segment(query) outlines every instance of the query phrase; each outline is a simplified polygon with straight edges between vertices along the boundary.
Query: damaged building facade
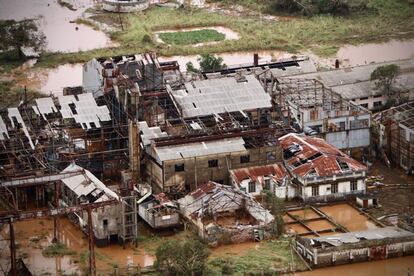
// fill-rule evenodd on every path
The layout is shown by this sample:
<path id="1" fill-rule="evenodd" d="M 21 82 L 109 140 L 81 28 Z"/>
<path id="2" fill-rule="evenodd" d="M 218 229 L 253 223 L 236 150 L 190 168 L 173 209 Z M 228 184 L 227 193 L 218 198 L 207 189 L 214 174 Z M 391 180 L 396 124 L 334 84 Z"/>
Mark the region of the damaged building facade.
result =
<path id="1" fill-rule="evenodd" d="M 380 113 L 375 116 L 375 125 L 373 131 L 375 138 L 374 140 L 381 152 L 387 154 L 382 156 L 386 162 L 392 161 L 392 163 L 402 168 L 409 174 L 414 174 L 414 100 L 401 105 L 391 108 Z"/>
<path id="2" fill-rule="evenodd" d="M 366 166 L 353 159 L 325 141 L 321 138 L 311 137 L 292 133 L 279 138 L 283 151 L 284 164 L 292 176 L 292 182 L 296 188 L 296 196 L 305 201 L 326 201 L 339 199 L 343 199 L 348 195 L 365 193 L 366 189 L 365 179 L 367 171 Z"/>
<path id="3" fill-rule="evenodd" d="M 292 199 L 295 195 L 295 188 L 291 184 L 289 175 L 282 162 L 270 165 L 249 167 L 245 168 L 230 170 L 232 185 L 244 192 L 254 196 L 259 196 L 265 191 L 270 192 L 283 199 Z"/>
<path id="4" fill-rule="evenodd" d="M 301 254 L 312 267 L 320 267 L 368 261 L 377 260 L 381 260 L 389 258 L 405 256 L 414 254 L 414 235 L 413 233 L 397 227 L 386 227 L 377 229 L 339 234 L 335 235 L 312 238 L 297 237 L 295 246 L 297 251 Z"/>
<path id="5" fill-rule="evenodd" d="M 199 236 L 209 244 L 216 245 L 226 243 L 237 243 L 249 241 L 261 240 L 270 237 L 269 227 L 274 220 L 273 215 L 250 196 L 231 186 L 221 184 L 213 182 L 208 182 L 193 192 L 178 200 L 180 211 L 185 218 L 197 229 Z"/>

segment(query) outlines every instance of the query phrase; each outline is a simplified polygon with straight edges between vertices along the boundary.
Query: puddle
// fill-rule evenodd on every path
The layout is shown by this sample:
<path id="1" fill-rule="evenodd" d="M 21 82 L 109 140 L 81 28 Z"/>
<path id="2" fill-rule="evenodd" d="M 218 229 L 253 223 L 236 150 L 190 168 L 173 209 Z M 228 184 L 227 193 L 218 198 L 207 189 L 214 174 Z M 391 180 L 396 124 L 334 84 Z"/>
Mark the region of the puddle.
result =
<path id="1" fill-rule="evenodd" d="M 326 268 L 316 269 L 312 271 L 305 272 L 295 273 L 295 275 L 306 276 L 333 276 L 331 275 L 340 276 L 364 276 L 369 275 L 384 276 L 407 275 L 413 275 L 414 271 L 414 256 L 407 256 L 405 257 L 395 258 L 384 260 L 369 262 L 351 264 L 331 267 Z"/>
<path id="2" fill-rule="evenodd" d="M 70 256 L 46 258 L 42 254 L 42 249 L 50 244 L 53 236 L 53 219 L 39 219 L 15 223 L 16 242 L 20 244 L 17 256 L 25 255 L 24 261 L 31 271 L 37 275 L 41 275 L 48 272 L 52 275 L 58 275 L 58 271 L 62 271 L 67 274 L 80 272 L 79 258 L 80 254 L 85 255 L 88 251 L 88 244 L 86 238 L 79 228 L 65 218 L 60 219 L 61 231 L 61 242 L 76 252 L 76 256 Z M 152 265 L 154 261 L 154 257 L 147 253 L 141 248 L 133 249 L 128 247 L 124 249 L 116 243 L 104 248 L 99 248 L 95 247 L 96 261 L 96 265 L 99 271 L 111 272 L 115 263 L 121 268 L 133 265 L 148 266 Z M 0 264 L 4 267 L 8 262 L 9 251 L 7 249 L 2 254 L 0 260 Z M 3 237 L 7 237 L 8 233 L 8 226 L 2 232 Z M 33 239 L 40 239 L 41 240 L 33 242 Z"/>
<path id="3" fill-rule="evenodd" d="M 44 94 L 49 95 L 51 94 L 56 95 L 62 95 L 62 91 L 64 87 L 78 86 L 82 85 L 82 64 L 64 64 L 51 69 L 37 68 L 26 71 L 23 78 L 18 78 L 17 84 L 21 86 L 27 86 L 27 87 L 35 90 L 40 91 Z"/>
<path id="4" fill-rule="evenodd" d="M 228 28 L 220 26 L 216 26 L 212 27 L 208 27 L 190 28 L 181 28 L 165 30 L 154 32 L 154 33 L 156 37 L 156 41 L 160 43 L 165 43 L 159 36 L 159 34 L 166 33 L 182 32 L 186 32 L 202 30 L 214 30 L 225 35 L 225 39 L 223 40 L 238 40 L 239 38 L 239 34 Z M 212 42 L 208 42 L 198 43 L 191 46 L 196 47 L 207 45 L 216 44 L 221 42 L 223 41 L 210 41 Z"/>
<path id="5" fill-rule="evenodd" d="M 289 211 L 288 213 L 297 218 L 302 220 L 315 218 L 319 218 L 321 216 L 315 212 L 311 209 L 303 209 L 301 210 Z"/>
<path id="6" fill-rule="evenodd" d="M 331 229 L 335 228 L 336 227 L 329 222 L 330 221 L 324 220 L 319 220 L 317 221 L 312 221 L 304 223 L 307 225 L 307 226 L 315 231 L 319 231 Z"/>
<path id="7" fill-rule="evenodd" d="M 336 222 L 344 226 L 350 231 L 360 231 L 378 228 L 375 223 L 370 220 L 365 216 L 361 214 L 354 208 L 347 204 L 338 204 L 336 205 L 320 207 L 319 209 L 334 220 Z"/>
<path id="8" fill-rule="evenodd" d="M 72 52 L 82 51 L 111 46 L 116 46 L 102 31 L 97 31 L 90 27 L 82 24 L 75 24 L 70 22 L 80 17 L 85 10 L 96 2 L 92 0 L 72 0 L 70 1 L 77 10 L 73 11 L 65 7 L 60 6 L 55 0 L 50 0 L 46 1 L 42 0 L 0 0 L 0 19 L 8 19 L 21 20 L 27 18 L 39 18 L 38 22 L 47 39 L 47 50 L 51 51 Z"/>
<path id="9" fill-rule="evenodd" d="M 290 224 L 285 226 L 288 233 L 290 233 L 301 234 L 310 232 L 309 230 L 300 224 Z"/>

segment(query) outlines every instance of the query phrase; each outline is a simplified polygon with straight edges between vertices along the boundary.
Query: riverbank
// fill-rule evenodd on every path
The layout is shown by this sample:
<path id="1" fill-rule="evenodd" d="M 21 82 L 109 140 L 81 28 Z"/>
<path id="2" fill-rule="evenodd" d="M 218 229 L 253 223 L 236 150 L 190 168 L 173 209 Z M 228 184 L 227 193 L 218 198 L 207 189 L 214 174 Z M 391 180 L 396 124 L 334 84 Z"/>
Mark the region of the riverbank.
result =
<path id="1" fill-rule="evenodd" d="M 342 45 L 357 45 L 363 43 L 383 42 L 392 39 L 405 39 L 414 37 L 414 6 L 405 1 L 379 0 L 371 0 L 375 10 L 356 13 L 346 17 L 336 17 L 329 15 L 306 17 L 296 16 L 281 20 L 262 20 L 256 17 L 245 17 L 226 15 L 206 9 L 175 9 L 154 7 L 144 12 L 118 15 L 96 11 L 89 19 L 96 23 L 110 26 L 115 30 L 110 35 L 120 46 L 73 53 L 48 53 L 43 55 L 39 61 L 38 66 L 48 67 L 64 63 L 84 62 L 96 56 L 110 56 L 137 52 L 154 51 L 163 56 L 182 55 L 192 55 L 204 53 L 217 53 L 243 51 L 275 50 L 295 53 L 310 51 L 320 56 L 330 56 L 335 54 Z M 195 48 L 190 45 L 167 45 L 156 41 L 154 32 L 169 29 L 178 29 L 196 27 L 210 27 L 212 26 L 222 26 L 230 29 L 240 34 L 240 39 L 224 41 L 219 43 Z M 92 13 L 93 9 L 89 9 L 87 13 Z"/>

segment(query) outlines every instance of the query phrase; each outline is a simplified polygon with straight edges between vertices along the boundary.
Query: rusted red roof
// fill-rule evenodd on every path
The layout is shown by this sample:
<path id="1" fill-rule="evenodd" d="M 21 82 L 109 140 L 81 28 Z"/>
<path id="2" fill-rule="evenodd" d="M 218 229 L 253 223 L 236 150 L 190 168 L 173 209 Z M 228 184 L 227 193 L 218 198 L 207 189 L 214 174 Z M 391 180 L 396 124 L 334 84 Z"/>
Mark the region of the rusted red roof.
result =
<path id="1" fill-rule="evenodd" d="M 196 199 L 198 198 L 206 193 L 213 191 L 216 186 L 214 182 L 206 182 L 208 183 L 204 184 L 198 188 L 198 189 L 191 193 L 191 196 Z"/>
<path id="2" fill-rule="evenodd" d="M 243 180 L 248 179 L 252 179 L 250 180 L 255 181 L 260 177 L 267 176 L 271 176 L 276 180 L 280 180 L 280 181 L 285 177 L 287 176 L 287 172 L 283 165 L 281 163 L 277 163 L 275 164 L 263 166 L 259 166 L 244 168 L 232 170 L 231 173 L 233 177 L 233 178 L 239 185 Z"/>
<path id="3" fill-rule="evenodd" d="M 164 193 L 160 193 L 160 194 L 153 195 L 156 200 L 161 204 L 172 201 L 167 197 L 168 196 Z"/>
<path id="4" fill-rule="evenodd" d="M 279 138 L 281 146 L 285 152 L 293 148 L 292 155 L 285 160 L 289 169 L 293 175 L 300 176 L 300 177 L 311 176 L 327 177 L 352 172 L 366 170 L 366 166 L 353 159 L 341 151 L 320 138 L 306 136 L 302 136 L 292 133 L 291 133 Z M 342 169 L 340 163 L 344 163 Z"/>

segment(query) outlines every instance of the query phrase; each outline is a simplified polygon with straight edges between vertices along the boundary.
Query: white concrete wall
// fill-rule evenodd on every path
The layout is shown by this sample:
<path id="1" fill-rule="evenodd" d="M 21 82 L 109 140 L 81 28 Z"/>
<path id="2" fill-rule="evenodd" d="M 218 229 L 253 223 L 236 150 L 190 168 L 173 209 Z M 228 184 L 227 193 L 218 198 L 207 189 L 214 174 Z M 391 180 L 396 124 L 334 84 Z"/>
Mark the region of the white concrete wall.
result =
<path id="1" fill-rule="evenodd" d="M 85 91 L 89 93 L 92 93 L 97 96 L 101 96 L 103 92 L 102 88 L 103 86 L 103 82 L 102 71 L 103 67 L 101 65 L 96 59 L 93 59 L 83 65 L 82 87 L 83 86 Z"/>

